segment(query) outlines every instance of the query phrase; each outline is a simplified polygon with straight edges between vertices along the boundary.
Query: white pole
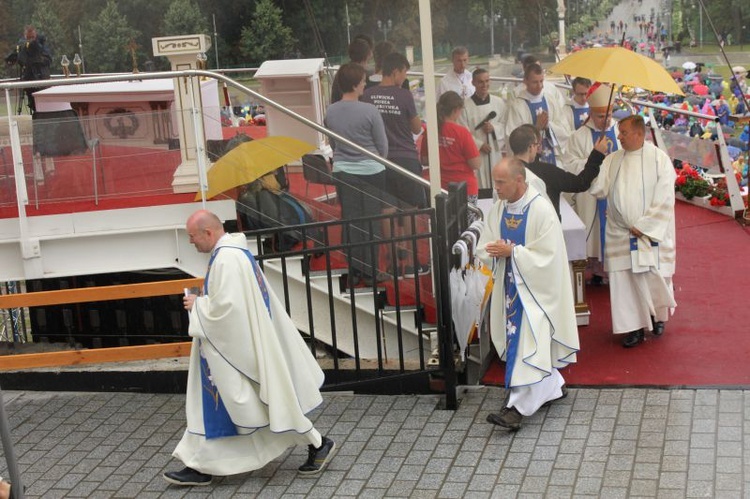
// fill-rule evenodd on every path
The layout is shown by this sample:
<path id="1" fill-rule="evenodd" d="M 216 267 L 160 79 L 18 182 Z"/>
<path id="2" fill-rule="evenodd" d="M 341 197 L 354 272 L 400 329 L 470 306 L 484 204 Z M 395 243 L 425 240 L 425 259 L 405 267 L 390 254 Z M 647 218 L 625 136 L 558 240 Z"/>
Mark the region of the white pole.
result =
<path id="1" fill-rule="evenodd" d="M 492 0 L 490 2 L 490 24 L 491 46 L 491 50 L 490 57 L 494 56 L 495 51 L 494 36 L 494 28 L 495 18 L 493 2 Z"/>
<path id="2" fill-rule="evenodd" d="M 218 51 L 218 35 L 217 31 L 216 24 L 215 14 L 212 14 L 213 21 L 214 41 L 215 56 L 216 66 L 217 69 L 220 68 L 219 62 Z"/>
<path id="3" fill-rule="evenodd" d="M 351 24 L 349 14 L 348 6 L 348 2 L 346 2 L 345 5 L 346 20 L 347 26 L 347 43 L 351 45 L 351 41 L 350 30 Z"/>
<path id="4" fill-rule="evenodd" d="M 85 59 L 84 54 L 82 48 L 82 41 L 81 28 L 79 24 L 78 27 L 78 37 L 79 45 L 78 43 L 79 49 L 79 54 L 81 58 L 82 62 L 81 63 L 81 70 L 82 74 L 86 74 L 85 65 Z"/>
<path id="5" fill-rule="evenodd" d="M 191 112 L 193 120 L 193 128 L 195 136 L 196 156 L 199 183 L 199 187 L 201 198 L 202 208 L 206 209 L 206 192 L 208 191 L 207 168 L 207 160 L 205 146 L 205 136 L 203 126 L 202 102 L 195 93 L 201 92 L 202 88 L 200 78 L 192 77 L 188 86 L 191 105 Z M 197 84 L 193 82 L 197 80 Z"/>
<path id="6" fill-rule="evenodd" d="M 430 199 L 433 206 L 435 197 L 441 192 L 441 182 L 437 132 L 438 126 L 436 103 L 436 90 L 432 32 L 430 0 L 419 0 L 420 27 L 425 95 L 425 115 L 427 127 L 426 137 L 428 148 L 430 179 Z"/>

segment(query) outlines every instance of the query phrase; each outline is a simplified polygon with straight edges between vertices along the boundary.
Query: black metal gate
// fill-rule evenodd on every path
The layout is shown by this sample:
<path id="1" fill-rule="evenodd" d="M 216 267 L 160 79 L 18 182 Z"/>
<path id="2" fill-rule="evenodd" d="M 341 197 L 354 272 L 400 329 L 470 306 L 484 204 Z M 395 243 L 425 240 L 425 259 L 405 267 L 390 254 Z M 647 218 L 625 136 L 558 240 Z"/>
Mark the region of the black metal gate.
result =
<path id="1" fill-rule="evenodd" d="M 445 409 L 456 409 L 456 375 L 453 357 L 454 347 L 448 276 L 450 265 L 450 247 L 460 232 L 465 229 L 467 216 L 465 188 L 463 184 L 449 194 L 436 197 L 436 208 L 407 211 L 348 220 L 338 220 L 249 231 L 245 233 L 257 244 L 257 259 L 264 269 L 271 264 L 280 271 L 283 289 L 276 290 L 289 312 L 303 304 L 292 302 L 291 286 L 303 286 L 307 318 L 305 332 L 312 352 L 320 358 L 326 372 L 325 390 L 385 393 L 424 393 L 439 390 L 445 394 Z M 350 256 L 356 246 L 364 248 L 371 260 L 386 269 L 386 279 L 380 282 L 375 279 L 352 286 L 353 265 Z M 428 259 L 432 273 L 426 276 L 406 275 L 397 257 L 404 248 L 411 256 L 411 267 L 418 268 L 418 258 Z M 292 232 L 301 242 L 291 250 L 281 251 L 276 244 L 284 234 Z M 386 354 L 386 324 L 395 335 L 395 362 Z M 371 340 L 376 337 L 377 354 L 373 359 L 361 356 L 361 345 Z M 351 243 L 346 236 L 354 227 L 365 228 L 367 235 L 364 242 Z M 408 220 L 415 229 L 412 234 L 395 237 L 393 227 Z M 328 336 L 326 343 L 320 341 L 316 332 L 325 329 Z M 438 355 L 431 358 L 427 345 L 438 346 Z M 341 348 L 344 341 L 354 348 L 345 354 Z M 408 352 L 405 345 L 410 342 L 413 346 L 416 333 L 416 347 Z M 349 313 L 336 315 L 343 305 L 348 307 Z"/>

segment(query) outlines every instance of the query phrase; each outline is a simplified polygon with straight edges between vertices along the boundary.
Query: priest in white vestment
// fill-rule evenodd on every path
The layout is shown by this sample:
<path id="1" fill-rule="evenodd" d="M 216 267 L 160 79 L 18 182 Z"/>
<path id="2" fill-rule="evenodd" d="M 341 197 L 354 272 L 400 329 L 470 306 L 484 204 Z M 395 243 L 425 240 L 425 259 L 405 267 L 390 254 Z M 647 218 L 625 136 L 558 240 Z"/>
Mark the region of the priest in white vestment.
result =
<path id="1" fill-rule="evenodd" d="M 571 133 L 563 114 L 562 104 L 557 99 L 551 98 L 544 91 L 545 85 L 543 69 L 537 64 L 531 64 L 526 68 L 524 76 L 524 89 L 516 94 L 516 98 L 509 100 L 505 127 L 506 145 L 507 138 L 513 130 L 524 124 L 532 124 L 539 130 L 543 137 L 540 153 L 542 161 L 561 167 L 562 156 Z"/>
<path id="2" fill-rule="evenodd" d="M 561 224 L 551 203 L 534 188 L 526 183 L 524 165 L 518 158 L 504 158 L 493 169 L 494 184 L 499 200 L 490 211 L 477 249 L 479 258 L 493 269 L 494 280 L 490 316 L 491 339 L 499 356 L 506 364 L 505 385 L 510 394 L 499 413 L 487 416 L 489 422 L 510 430 L 520 429 L 523 416 L 531 416 L 543 405 L 565 397 L 568 393 L 560 369 L 576 361 L 579 344 L 568 259 Z"/>
<path id="3" fill-rule="evenodd" d="M 642 116 L 632 115 L 619 122 L 619 139 L 622 148 L 606 158 L 589 192 L 599 198 L 608 198 L 605 246 L 605 268 L 609 276 L 613 333 L 626 335 L 622 345 L 629 349 L 644 341 L 646 329 L 658 336 L 662 334 L 671 311 L 676 306 L 672 282 L 676 262 L 674 192 L 675 171 L 668 154 L 645 140 L 646 129 Z"/>
<path id="4" fill-rule="evenodd" d="M 452 69 L 447 72 L 441 80 L 438 86 L 436 100 L 444 93 L 450 90 L 455 92 L 464 99 L 472 96 L 475 92 L 475 88 L 472 82 L 472 74 L 467 68 L 469 61 L 469 53 L 466 47 L 460 46 L 454 48 L 452 52 Z"/>
<path id="5" fill-rule="evenodd" d="M 193 338 L 189 368 L 186 401 L 187 428 L 173 455 L 185 464 L 184 470 L 164 473 L 164 479 L 176 485 L 209 485 L 213 475 L 231 475 L 259 469 L 294 445 L 308 445 L 308 461 L 298 469 L 301 474 L 311 474 L 322 471 L 336 448 L 333 441 L 320 435 L 306 415 L 323 402 L 319 389 L 324 379 L 323 373 L 250 252 L 244 234 L 226 234 L 219 219 L 211 212 L 200 210 L 188 218 L 187 231 L 191 242 L 200 253 L 211 253 L 202 296 L 186 293 L 184 304 L 190 315 L 189 333 Z"/>
<path id="6" fill-rule="evenodd" d="M 568 123 L 568 128 L 572 131 L 579 129 L 589 119 L 589 103 L 588 98 L 591 85 L 591 81 L 582 77 L 575 77 L 571 83 L 572 91 L 572 96 L 565 104 L 564 110 L 565 117 Z"/>
<path id="7" fill-rule="evenodd" d="M 608 147 L 604 154 L 610 154 L 620 148 L 617 123 L 612 119 L 612 105 L 614 98 L 612 86 L 595 83 L 588 98 L 589 106 L 589 116 L 586 122 L 571 135 L 563 161 L 564 168 L 571 173 L 578 174 L 582 171 L 596 142 L 604 135 Z M 589 269 L 592 274 L 592 282 L 599 284 L 604 282 L 605 273 L 603 267 L 604 258 L 603 254 L 606 222 L 606 199 L 598 199 L 587 192 L 581 192 L 571 196 L 570 203 L 586 227 L 587 256 L 589 260 Z"/>
<path id="8" fill-rule="evenodd" d="M 492 179 L 491 172 L 492 168 L 502 157 L 504 142 L 506 106 L 503 100 L 494 95 L 490 94 L 490 75 L 487 69 L 479 68 L 473 72 L 473 78 L 472 82 L 476 89 L 474 94 L 465 100 L 464 107 L 458 123 L 466 127 L 472 133 L 475 143 L 481 154 L 482 166 L 475 173 L 478 179 L 480 194 L 482 189 L 487 190 L 492 190 Z"/>

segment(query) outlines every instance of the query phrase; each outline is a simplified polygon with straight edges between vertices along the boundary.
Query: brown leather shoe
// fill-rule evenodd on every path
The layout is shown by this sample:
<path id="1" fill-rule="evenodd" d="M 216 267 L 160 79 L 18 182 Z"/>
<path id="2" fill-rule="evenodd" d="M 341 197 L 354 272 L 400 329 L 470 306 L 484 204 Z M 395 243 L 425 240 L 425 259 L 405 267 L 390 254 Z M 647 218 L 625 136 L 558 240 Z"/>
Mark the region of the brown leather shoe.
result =
<path id="1" fill-rule="evenodd" d="M 498 414 L 493 413 L 489 414 L 486 419 L 489 423 L 506 428 L 512 431 L 520 430 L 523 417 L 515 407 L 508 408 L 504 406 Z"/>
<path id="2" fill-rule="evenodd" d="M 629 333 L 622 343 L 624 348 L 631 348 L 637 345 L 645 340 L 644 332 L 642 328 Z"/>

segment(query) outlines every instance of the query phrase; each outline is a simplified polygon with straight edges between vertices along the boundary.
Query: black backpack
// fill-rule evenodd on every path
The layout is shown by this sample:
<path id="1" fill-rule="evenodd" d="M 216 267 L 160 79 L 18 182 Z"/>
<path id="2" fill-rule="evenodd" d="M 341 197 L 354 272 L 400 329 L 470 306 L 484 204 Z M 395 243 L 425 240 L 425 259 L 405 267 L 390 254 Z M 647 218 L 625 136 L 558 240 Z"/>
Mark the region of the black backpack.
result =
<path id="1" fill-rule="evenodd" d="M 259 180 L 248 185 L 243 193 L 239 195 L 237 202 L 237 210 L 241 219 L 243 230 L 247 231 L 268 228 L 302 224 L 314 222 L 310 208 L 286 192 L 264 188 Z M 278 251 L 288 251 L 303 240 L 302 230 L 289 230 L 275 233 L 271 241 L 271 249 Z M 315 245 L 320 243 L 319 231 L 306 231 L 307 240 L 312 240 Z"/>

